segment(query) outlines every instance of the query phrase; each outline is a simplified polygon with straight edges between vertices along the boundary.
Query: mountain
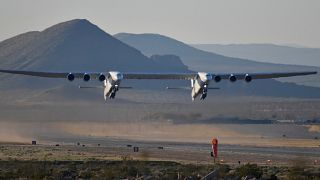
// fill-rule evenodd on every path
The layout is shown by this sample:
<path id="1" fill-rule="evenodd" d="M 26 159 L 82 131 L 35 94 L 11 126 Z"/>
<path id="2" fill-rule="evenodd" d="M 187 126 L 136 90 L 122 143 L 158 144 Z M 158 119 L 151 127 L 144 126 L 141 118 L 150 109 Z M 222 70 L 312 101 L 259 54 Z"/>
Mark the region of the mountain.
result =
<path id="1" fill-rule="evenodd" d="M 235 58 L 231 58 L 216 54 L 199 50 L 176 40 L 158 35 L 148 35 L 147 42 L 142 41 L 140 45 L 146 48 L 136 47 L 130 42 L 122 42 L 116 38 L 126 37 L 130 40 L 131 34 L 120 34 L 114 37 L 107 33 L 88 21 L 83 19 L 77 19 L 57 24 L 42 31 L 28 32 L 0 42 L 0 68 L 15 69 L 49 71 L 66 71 L 68 72 L 79 71 L 89 72 L 93 71 L 102 72 L 114 70 L 120 71 L 141 72 L 191 72 L 188 68 L 203 70 L 231 70 L 255 70 L 269 64 Z M 86 101 L 91 101 L 101 97 L 101 91 L 87 90 L 75 90 L 74 86 L 82 82 L 81 80 L 70 83 L 65 79 L 53 79 L 29 77 L 25 76 L 0 74 L 0 92 L 4 95 L 0 98 L 9 98 L 9 102 L 13 99 L 18 99 L 22 101 L 36 97 L 39 99 L 46 97 L 51 100 L 75 98 L 83 97 L 82 99 Z M 216 91 L 217 94 L 271 96 L 282 97 L 291 97 L 320 98 L 320 93 L 319 88 L 308 87 L 287 83 L 283 83 L 273 80 L 264 80 L 246 84 L 242 82 L 238 82 L 232 85 L 227 81 L 217 85 L 223 89 L 222 91 Z M 124 85 L 133 86 L 142 89 L 158 89 L 159 91 L 154 91 L 148 92 L 153 95 L 152 100 L 157 98 L 158 93 L 162 89 L 158 87 L 173 86 L 188 86 L 191 84 L 186 81 L 154 81 L 147 80 L 143 81 L 123 81 Z M 119 92 L 119 96 L 130 94 L 131 91 L 123 91 Z M 173 92 L 170 97 L 175 97 L 177 93 Z M 144 51 L 149 48 L 149 54 Z M 169 97 L 170 92 L 165 92 Z M 58 93 L 61 97 L 56 97 Z M 141 51 L 149 56 L 142 54 Z"/>
<path id="2" fill-rule="evenodd" d="M 241 66 L 245 66 L 244 60 L 237 59 L 235 58 L 231 58 L 208 52 L 199 50 L 188 45 L 184 43 L 168 37 L 156 34 L 138 34 L 120 33 L 113 36 L 120 40 L 127 44 L 128 44 L 144 53 L 145 55 L 150 56 L 156 54 L 162 55 L 167 54 L 173 54 L 181 57 L 183 61 L 187 66 L 196 71 L 207 71 L 206 66 L 212 64 L 212 63 L 219 64 L 219 68 L 221 72 L 225 72 L 225 70 L 230 70 L 230 67 L 235 66 L 237 67 Z M 260 64 L 253 61 L 246 60 L 247 63 L 255 64 L 259 65 Z"/>
<path id="3" fill-rule="evenodd" d="M 187 66 L 183 65 L 179 57 L 174 56 L 159 56 L 151 58 L 145 56 L 138 50 L 122 42 L 105 32 L 95 25 L 84 19 L 73 20 L 57 24 L 40 32 L 36 31 L 28 32 L 0 42 L 0 68 L 5 69 L 12 69 L 48 71 L 65 71 L 69 72 L 78 71 L 98 71 L 105 72 L 115 70 L 119 71 L 142 72 L 149 72 L 153 71 L 162 72 L 190 72 Z M 94 99 L 98 96 L 100 101 L 102 92 L 97 90 L 86 92 L 86 90 L 77 90 L 75 86 L 83 82 L 80 80 L 70 83 L 65 79 L 52 79 L 13 75 L 4 74 L 0 74 L 0 90 L 3 98 L 11 96 L 15 99 L 24 99 L 40 95 L 55 96 L 55 92 L 61 93 L 61 99 L 68 98 L 77 98 L 86 96 L 86 99 Z M 141 82 L 134 83 L 138 87 L 155 87 L 164 85 L 157 82 L 150 82 L 146 85 Z M 163 62 L 177 64 L 169 68 Z M 99 83 L 93 80 L 90 84 Z M 8 93 L 8 96 L 3 95 Z"/>
<path id="4" fill-rule="evenodd" d="M 114 70 L 120 71 L 141 72 L 149 72 L 153 71 L 162 72 L 190 72 L 187 67 L 183 64 L 179 58 L 175 56 L 160 56 L 152 58 L 148 58 L 136 49 L 122 42 L 105 32 L 95 25 L 84 19 L 76 19 L 52 26 L 40 32 L 30 32 L 22 34 L 4 41 L 0 42 L 0 67 L 10 69 L 38 70 L 43 71 L 99 71 L 104 72 Z M 15 77 L 15 83 L 1 83 L 0 86 L 19 87 L 31 87 L 42 86 L 46 84 L 50 87 L 55 86 L 61 82 L 38 78 L 36 81 L 29 77 L 20 77 Z M 12 75 L 0 75 L 10 79 L 7 82 L 11 82 Z M 167 63 L 177 64 L 168 70 Z"/>
<path id="5" fill-rule="evenodd" d="M 221 54 L 226 56 L 233 57 L 248 59 L 253 59 L 260 62 L 278 63 L 285 64 L 307 65 L 312 66 L 316 66 L 320 67 L 320 48 L 293 47 L 280 45 L 268 44 L 232 44 L 228 45 L 214 44 L 192 44 L 191 46 L 195 47 L 195 48 L 210 52 Z"/>
<path id="6" fill-rule="evenodd" d="M 187 65 L 190 69 L 195 71 L 216 72 L 228 72 L 232 73 L 239 72 L 272 72 L 295 71 L 320 71 L 319 67 L 306 66 L 290 65 L 267 63 L 259 62 L 251 60 L 224 56 L 218 54 L 197 49 L 180 41 L 176 40 L 172 38 L 157 34 L 140 34 L 120 33 L 113 36 L 131 46 L 136 48 L 148 56 L 155 54 L 174 54 L 178 56 L 182 59 L 183 63 Z M 285 82 L 292 82 L 304 85 L 320 87 L 320 74 L 314 76 L 287 78 L 280 79 Z"/>
<path id="7" fill-rule="evenodd" d="M 58 70 L 65 71 L 86 71 L 90 70 L 101 71 L 107 71 L 116 69 L 120 71 L 167 71 L 166 67 L 160 61 L 156 62 L 145 56 L 139 51 L 116 39 L 96 26 L 85 20 L 77 19 L 55 25 L 41 32 L 31 32 L 20 35 L 4 41 L 0 43 L 0 62 L 2 68 L 28 69 L 37 70 L 45 70 L 54 71 Z M 186 71 L 187 67 L 182 67 L 174 70 L 182 71 Z"/>

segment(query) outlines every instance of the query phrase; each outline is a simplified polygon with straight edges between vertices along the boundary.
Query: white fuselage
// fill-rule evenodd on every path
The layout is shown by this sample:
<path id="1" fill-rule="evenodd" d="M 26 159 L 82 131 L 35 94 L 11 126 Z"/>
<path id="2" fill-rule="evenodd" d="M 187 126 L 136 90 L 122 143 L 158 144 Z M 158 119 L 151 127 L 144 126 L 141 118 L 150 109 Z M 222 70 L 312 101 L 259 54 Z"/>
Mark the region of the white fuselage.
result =
<path id="1" fill-rule="evenodd" d="M 107 77 L 105 81 L 104 79 L 104 97 L 106 101 L 108 97 L 109 98 L 115 98 L 116 93 L 119 89 L 119 87 L 120 83 L 123 78 L 123 75 L 119 72 L 111 71 Z"/>
<path id="2" fill-rule="evenodd" d="M 201 94 L 204 95 L 203 98 L 204 99 L 206 95 L 208 86 L 210 81 L 211 79 L 212 81 L 212 75 L 208 73 L 199 72 L 197 77 L 193 80 L 191 82 L 192 89 L 191 96 L 193 101 L 197 96 Z"/>

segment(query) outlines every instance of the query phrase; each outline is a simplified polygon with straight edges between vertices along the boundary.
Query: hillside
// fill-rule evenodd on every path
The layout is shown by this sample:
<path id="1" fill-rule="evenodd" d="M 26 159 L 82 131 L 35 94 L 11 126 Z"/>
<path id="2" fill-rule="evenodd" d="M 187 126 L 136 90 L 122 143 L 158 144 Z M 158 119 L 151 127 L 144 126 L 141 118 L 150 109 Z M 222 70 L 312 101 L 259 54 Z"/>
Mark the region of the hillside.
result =
<path id="1" fill-rule="evenodd" d="M 264 72 L 272 72 L 295 71 L 320 71 L 320 67 L 289 65 L 266 63 L 245 59 L 224 56 L 218 54 L 197 49 L 180 41 L 176 40 L 172 38 L 157 34 L 140 34 L 120 33 L 113 36 L 120 40 L 136 48 L 148 56 L 155 54 L 174 54 L 180 57 L 185 64 L 192 70 L 196 71 L 217 72 Z M 314 76 L 289 78 L 281 79 L 281 81 L 288 82 L 292 82 L 304 85 L 320 87 L 320 79 L 318 74 Z"/>
<path id="2" fill-rule="evenodd" d="M 153 71 L 162 72 L 189 72 L 188 68 L 184 66 L 179 58 L 165 57 L 149 58 L 145 56 L 139 51 L 116 39 L 88 21 L 80 19 L 76 19 L 58 24 L 48 28 L 40 32 L 30 32 L 22 34 L 4 41 L 0 42 L 0 68 L 49 71 L 90 71 L 99 71 L 104 72 L 114 70 L 120 71 L 141 72 L 149 72 Z M 1 74 L 0 76 L 8 80 L 8 83 L 1 83 L 2 87 L 6 86 L 23 88 L 24 86 L 31 87 L 47 84 L 51 87 L 59 81 L 39 78 L 35 78 L 16 76 L 14 84 L 10 83 L 12 75 L 5 75 Z M 177 64 L 168 69 L 167 63 Z"/>
<path id="3" fill-rule="evenodd" d="M 2 68 L 28 69 L 37 70 L 48 70 L 53 71 L 57 70 L 78 71 L 86 71 L 90 70 L 101 71 L 106 71 L 115 69 L 122 71 L 161 71 L 166 71 L 166 67 L 162 66 L 161 62 L 155 62 L 145 56 L 139 51 L 121 42 L 88 21 L 77 19 L 55 25 L 40 32 L 31 32 L 19 35 L 4 41 L 0 43 L 0 62 Z M 187 71 L 186 67 L 181 66 L 177 71 Z"/>
<path id="4" fill-rule="evenodd" d="M 270 44 L 231 44 L 227 45 L 215 44 L 192 44 L 193 47 L 200 49 L 205 51 L 212 52 L 227 56 L 248 59 L 253 59 L 260 62 L 278 63 L 285 64 L 307 65 L 312 66 L 320 66 L 320 49 L 318 48 L 291 47 L 287 46 Z"/>
<path id="5" fill-rule="evenodd" d="M 188 67 L 194 70 L 204 71 L 209 69 L 214 70 L 226 71 L 237 70 L 255 70 L 262 67 L 261 63 L 252 61 L 226 57 L 208 52 L 202 51 L 172 39 L 157 35 L 154 42 L 142 42 L 141 46 L 149 50 L 150 54 L 146 53 L 144 49 L 140 47 L 135 47 L 132 42 L 123 42 L 115 38 L 88 21 L 80 19 L 76 19 L 58 24 L 39 32 L 30 32 L 22 34 L 4 41 L 0 42 L 0 67 L 10 69 L 36 70 L 45 71 L 65 71 L 72 72 L 77 71 L 92 72 L 90 71 L 104 72 L 114 70 L 120 71 L 141 72 L 190 72 Z M 79 98 L 85 101 L 93 101 L 101 97 L 102 92 L 94 90 L 79 90 L 75 87 L 84 82 L 81 80 L 70 83 L 65 79 L 58 80 L 54 79 L 40 78 L 3 74 L 0 75 L 1 80 L 0 89 L 5 96 L 1 98 L 7 98 L 9 102 L 13 99 L 18 99 L 21 101 L 33 99 L 63 100 L 75 98 Z M 211 85 L 221 87 L 222 91 L 218 91 L 219 94 L 232 95 L 245 95 L 287 97 L 314 98 L 320 97 L 320 92 L 318 88 L 300 86 L 293 84 L 283 83 L 273 80 L 264 80 L 246 84 L 239 82 L 231 85 L 229 81 Z M 152 89 L 157 89 L 161 91 L 167 86 L 189 86 L 189 82 L 185 81 L 124 81 L 123 85 L 145 90 Z M 179 92 L 167 93 L 163 96 L 170 96 L 176 98 Z M 121 91 L 124 95 L 119 94 L 119 97 L 129 95 L 131 91 Z M 147 92 L 154 95 L 153 99 L 157 99 L 157 91 Z M 154 35 L 147 35 L 148 39 L 154 40 Z M 132 36 L 129 34 L 121 34 L 115 37 L 126 36 Z M 140 50 L 151 57 L 147 57 L 138 50 Z M 95 82 L 89 84 L 97 84 L 96 80 Z"/>

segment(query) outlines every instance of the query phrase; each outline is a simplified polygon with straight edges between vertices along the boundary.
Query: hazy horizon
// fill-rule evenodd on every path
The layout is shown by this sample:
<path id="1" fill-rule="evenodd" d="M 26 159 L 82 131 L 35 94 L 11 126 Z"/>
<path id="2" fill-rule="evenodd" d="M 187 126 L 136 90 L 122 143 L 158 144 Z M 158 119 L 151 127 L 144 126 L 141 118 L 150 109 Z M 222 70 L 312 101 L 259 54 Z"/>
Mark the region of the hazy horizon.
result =
<path id="1" fill-rule="evenodd" d="M 9 0 L 2 0 L 0 8 L 0 21 L 2 24 L 0 31 L 0 41 L 4 40 L 27 31 L 42 30 L 54 24 L 73 19 L 87 19 L 109 33 L 114 34 L 122 32 L 139 33 L 155 33 L 165 35 L 192 44 L 234 44 L 261 43 L 284 44 L 293 44 L 308 47 L 320 47 L 320 38 L 317 34 L 320 30 L 320 26 L 318 22 L 320 1 L 314 0 L 305 1 L 299 0 L 268 0 L 256 1 L 252 0 L 234 1 L 202 0 L 204 1 L 183 0 L 171 1 L 167 0 L 159 1 L 142 0 L 136 1 L 113 0 L 101 1 L 77 1 L 73 0 L 65 1 L 60 0 L 56 1 L 38 0 L 27 1 Z"/>

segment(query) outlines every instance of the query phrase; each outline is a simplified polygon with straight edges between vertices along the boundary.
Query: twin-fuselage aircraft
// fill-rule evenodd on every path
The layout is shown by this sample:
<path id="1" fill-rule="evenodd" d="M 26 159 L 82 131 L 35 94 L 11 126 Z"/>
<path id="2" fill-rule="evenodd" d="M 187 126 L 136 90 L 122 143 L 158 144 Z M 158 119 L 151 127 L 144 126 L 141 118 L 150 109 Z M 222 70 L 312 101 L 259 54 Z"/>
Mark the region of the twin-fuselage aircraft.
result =
<path id="1" fill-rule="evenodd" d="M 0 72 L 5 73 L 25 75 L 32 76 L 44 77 L 49 78 L 65 78 L 69 81 L 73 81 L 76 79 L 81 79 L 86 82 L 95 79 L 103 83 L 104 92 L 104 96 L 105 100 L 110 99 L 114 99 L 118 90 L 121 88 L 120 84 L 122 80 L 130 79 L 143 80 L 151 79 L 166 80 L 187 80 L 191 81 L 191 96 L 192 100 L 200 96 L 200 99 L 203 100 L 207 97 L 207 92 L 209 88 L 209 83 L 212 81 L 216 83 L 220 82 L 222 80 L 228 80 L 232 82 L 236 82 L 238 80 L 243 80 L 248 83 L 253 80 L 260 79 L 268 79 L 285 77 L 300 76 L 308 75 L 317 74 L 317 72 L 291 72 L 269 73 L 236 73 L 232 74 L 228 73 L 217 73 L 219 74 L 203 72 L 193 73 L 122 73 L 117 71 L 101 72 L 85 73 L 87 72 L 45 72 L 33 71 L 11 70 L 1 70 L 0 68 Z"/>

